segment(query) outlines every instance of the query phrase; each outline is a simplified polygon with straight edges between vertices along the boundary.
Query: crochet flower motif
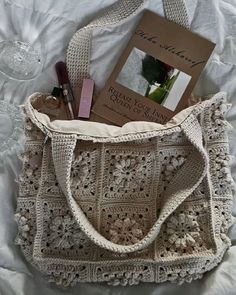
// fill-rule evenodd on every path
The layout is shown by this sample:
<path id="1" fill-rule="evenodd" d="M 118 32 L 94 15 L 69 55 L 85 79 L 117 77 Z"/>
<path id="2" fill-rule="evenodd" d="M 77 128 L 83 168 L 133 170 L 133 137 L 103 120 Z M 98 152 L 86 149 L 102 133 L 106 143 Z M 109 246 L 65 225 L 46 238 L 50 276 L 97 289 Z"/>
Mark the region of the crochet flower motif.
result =
<path id="1" fill-rule="evenodd" d="M 142 178 L 143 167 L 140 162 L 138 158 L 137 158 L 126 157 L 121 159 L 115 163 L 115 167 L 113 172 L 113 176 L 116 184 L 121 185 L 119 186 L 127 187 L 131 182 L 134 183 L 134 182 L 139 183 L 141 178 Z"/>
<path id="2" fill-rule="evenodd" d="M 59 286 L 67 287 L 71 286 L 71 287 L 76 285 L 77 281 L 76 278 L 76 274 L 72 272 L 70 274 L 63 272 L 61 273 L 60 273 L 55 276 L 50 276 L 48 280 L 50 281 L 48 282 L 52 282 Z"/>
<path id="3" fill-rule="evenodd" d="M 107 280 L 107 284 L 113 286 L 120 286 L 118 285 L 125 286 L 130 285 L 130 286 L 139 284 L 142 278 L 143 272 L 139 271 L 133 272 L 135 271 L 127 271 L 123 273 L 123 276 L 117 276 L 117 275 L 113 273 L 109 273 L 107 276 L 109 280 L 108 282 Z"/>
<path id="4" fill-rule="evenodd" d="M 79 229 L 74 219 L 70 216 L 68 215 L 64 215 L 66 216 L 58 216 L 53 219 L 51 224 L 50 227 L 51 232 L 50 234 L 49 241 L 52 246 L 56 248 L 63 248 L 67 249 L 74 245 L 85 245 L 86 243 L 86 239 L 82 232 Z"/>
<path id="5" fill-rule="evenodd" d="M 29 236 L 30 227 L 29 227 L 28 223 L 28 219 L 24 216 L 19 213 L 16 213 L 15 216 L 15 221 L 16 221 L 18 225 L 19 237 L 20 241 L 23 237 L 23 239 L 27 239 Z"/>
<path id="6" fill-rule="evenodd" d="M 23 153 L 18 157 L 24 162 L 27 163 L 25 168 L 25 172 L 28 177 L 32 176 L 39 168 L 41 166 L 42 160 L 42 153 L 38 152 L 34 152 L 34 153 L 27 151 Z"/>
<path id="7" fill-rule="evenodd" d="M 30 119 L 27 118 L 25 121 L 25 122 L 24 126 L 26 130 L 30 131 L 33 130 L 34 126 L 32 122 L 31 123 Z"/>
<path id="8" fill-rule="evenodd" d="M 196 239 L 198 239 L 200 235 L 199 233 L 200 229 L 198 224 L 194 217 L 193 216 L 182 213 L 177 217 L 172 216 L 168 222 L 167 223 L 167 233 L 169 237 L 168 240 L 171 244 L 173 244 L 178 248 L 183 249 L 196 243 Z"/>
<path id="9" fill-rule="evenodd" d="M 89 166 L 87 162 L 82 155 L 78 155 L 73 161 L 72 164 L 71 174 L 73 182 L 78 182 L 83 183 L 87 177 L 89 173 L 89 169 L 88 166 Z"/>
<path id="10" fill-rule="evenodd" d="M 233 180 L 230 173 L 230 169 L 228 167 L 230 159 L 230 156 L 224 156 L 224 158 L 215 158 L 214 168 L 212 169 L 213 171 L 213 175 L 216 176 L 218 172 L 218 177 L 224 179 L 225 179 L 226 182 L 231 184 L 232 182 L 233 184 Z"/>
<path id="11" fill-rule="evenodd" d="M 218 118 L 222 118 L 223 120 L 223 115 L 229 110 L 230 106 L 230 104 L 220 104 L 216 110 L 214 111 L 213 115 L 213 119 L 217 120 Z"/>
<path id="12" fill-rule="evenodd" d="M 194 269 L 180 269 L 182 270 L 166 273 L 166 279 L 171 282 L 175 282 L 181 285 L 185 282 L 191 283 L 194 280 L 202 278 L 203 274 L 196 273 L 196 269 L 192 268 Z"/>
<path id="13" fill-rule="evenodd" d="M 194 280 L 200 279 L 204 276 L 202 275 L 204 274 L 198 273 L 197 274 L 195 269 L 183 270 L 185 269 L 181 270 L 178 277 L 176 281 L 177 281 L 178 284 L 181 285 L 186 282 L 189 283 L 190 283 Z"/>
<path id="14" fill-rule="evenodd" d="M 220 104 L 217 108 L 217 109 L 212 112 L 211 119 L 218 125 L 217 129 L 215 129 L 216 134 L 213 133 L 211 136 L 215 136 L 220 134 L 226 131 L 226 130 L 231 131 L 232 129 L 232 127 L 230 123 L 225 120 L 224 119 L 225 113 L 229 110 L 230 106 L 230 104 Z"/>
<path id="15" fill-rule="evenodd" d="M 110 235 L 110 240 L 115 243 L 125 245 L 130 245 L 138 242 L 143 236 L 143 232 L 138 223 L 134 220 L 129 218 L 125 218 L 124 220 L 118 219 L 112 224 L 109 231 Z"/>
<path id="16" fill-rule="evenodd" d="M 25 130 L 29 132 L 30 132 L 30 136 L 36 140 L 38 140 L 42 139 L 44 135 L 43 135 L 42 131 L 33 124 L 30 119 L 27 118 L 25 121 L 24 126 Z"/>
<path id="17" fill-rule="evenodd" d="M 75 286 L 78 282 L 80 277 L 80 273 L 82 273 L 86 272 L 86 268 L 84 265 L 78 266 L 79 265 L 75 266 L 67 265 L 66 270 L 65 268 L 62 263 L 58 268 L 54 269 L 48 277 L 49 282 L 52 282 L 57 284 L 58 286 L 69 287 Z"/>
<path id="18" fill-rule="evenodd" d="M 172 178 L 173 173 L 176 169 L 181 167 L 185 161 L 185 157 L 180 155 L 176 157 L 171 157 L 170 162 L 166 165 L 164 175 L 165 173 L 165 176 L 166 180 L 170 180 L 171 176 Z"/>
<path id="19" fill-rule="evenodd" d="M 173 134 L 166 136 L 168 137 L 173 141 L 178 141 L 181 137 L 180 133 L 174 132 Z"/>

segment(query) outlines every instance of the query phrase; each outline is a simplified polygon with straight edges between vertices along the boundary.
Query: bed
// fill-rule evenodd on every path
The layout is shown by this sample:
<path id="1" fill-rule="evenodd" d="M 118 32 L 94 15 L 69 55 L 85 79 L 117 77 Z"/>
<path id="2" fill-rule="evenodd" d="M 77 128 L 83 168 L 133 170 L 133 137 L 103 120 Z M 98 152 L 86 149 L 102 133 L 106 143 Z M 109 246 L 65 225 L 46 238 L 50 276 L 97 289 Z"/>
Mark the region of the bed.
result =
<path id="1" fill-rule="evenodd" d="M 18 188 L 17 178 L 22 164 L 16 155 L 23 147 L 23 139 L 16 137 L 14 147 L 10 152 L 5 154 L 3 163 L 0 168 L 0 294 L 7 295 L 28 295 L 81 294 L 159 294 L 226 295 L 236 294 L 236 223 L 232 226 L 229 233 L 233 244 L 217 268 L 206 274 L 201 280 L 179 286 L 174 284 L 167 283 L 159 285 L 153 284 L 142 284 L 132 287 L 113 287 L 102 284 L 81 284 L 66 290 L 47 283 L 41 274 L 27 263 L 20 250 L 13 242 L 16 235 L 16 225 L 14 218 Z M 74 33 L 116 0 L 63 0 L 59 1 L 51 0 L 44 1 L 36 0 L 0 0 L 0 41 L 28 36 L 32 36 L 45 44 L 45 54 L 43 71 L 35 80 L 22 82 L 8 79 L 4 74 L 0 76 L 1 101 L 19 106 L 23 104 L 28 95 L 38 91 L 43 92 L 50 92 L 57 82 L 54 66 L 57 61 L 65 59 L 67 46 Z M 194 90 L 195 94 L 202 96 L 220 91 L 226 91 L 232 107 L 228 114 L 228 119 L 234 128 L 231 135 L 230 142 L 231 153 L 236 156 L 236 102 L 234 98 L 236 94 L 236 0 L 188 0 L 186 2 L 192 30 L 211 40 L 217 44 L 215 51 L 206 68 L 202 74 Z M 95 80 L 99 91 L 104 84 L 142 14 L 141 12 L 119 25 L 104 29 L 98 28 L 93 31 L 90 70 L 91 77 Z M 163 16 L 162 0 L 147 0 L 145 7 Z M 12 122 L 7 122 L 0 111 L 0 139 L 7 134 Z M 236 181 L 236 159 L 232 165 L 232 174 Z M 232 212 L 236 217 L 236 202 Z"/>

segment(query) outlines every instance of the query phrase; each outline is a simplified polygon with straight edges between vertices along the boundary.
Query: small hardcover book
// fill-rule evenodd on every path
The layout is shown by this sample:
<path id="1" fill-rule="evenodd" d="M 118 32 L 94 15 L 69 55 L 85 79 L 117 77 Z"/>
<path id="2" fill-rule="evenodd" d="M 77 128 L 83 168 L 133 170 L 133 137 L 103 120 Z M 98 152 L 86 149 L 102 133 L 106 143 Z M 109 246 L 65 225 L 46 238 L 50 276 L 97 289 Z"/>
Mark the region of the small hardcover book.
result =
<path id="1" fill-rule="evenodd" d="M 173 22 L 167 20 L 147 10 L 115 67 L 104 88 L 101 92 L 91 112 L 117 125 L 121 126 L 127 122 L 132 121 L 151 121 L 163 124 L 173 117 L 176 113 L 188 106 L 188 100 L 195 85 L 215 46 L 215 44 L 204 38 Z"/>

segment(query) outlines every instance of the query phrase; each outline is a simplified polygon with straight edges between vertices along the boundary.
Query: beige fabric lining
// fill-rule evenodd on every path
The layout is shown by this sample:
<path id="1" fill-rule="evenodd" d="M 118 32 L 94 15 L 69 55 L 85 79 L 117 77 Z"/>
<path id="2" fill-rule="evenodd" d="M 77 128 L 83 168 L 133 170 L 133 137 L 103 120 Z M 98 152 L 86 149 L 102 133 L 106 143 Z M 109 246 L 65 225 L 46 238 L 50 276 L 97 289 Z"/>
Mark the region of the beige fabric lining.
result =
<path id="1" fill-rule="evenodd" d="M 57 120 L 51 121 L 48 115 L 39 112 L 32 106 L 32 102 L 36 103 L 37 97 L 43 94 L 35 93 L 29 97 L 27 103 L 28 107 L 31 111 L 31 115 L 47 129 L 51 131 L 62 133 L 68 133 L 81 135 L 95 137 L 100 137 L 104 138 L 122 136 L 130 134 L 135 134 L 139 133 L 156 131 L 161 130 L 172 128 L 182 123 L 186 118 L 197 107 L 193 108 L 192 106 L 182 111 L 173 117 L 170 121 L 163 125 L 157 123 L 142 121 L 135 121 L 127 123 L 121 127 L 96 122 L 77 120 Z M 217 100 L 218 97 L 226 96 L 225 92 L 219 92 L 211 97 L 211 99 L 203 102 L 199 103 L 199 107 L 202 107 L 206 105 L 212 100 Z"/>

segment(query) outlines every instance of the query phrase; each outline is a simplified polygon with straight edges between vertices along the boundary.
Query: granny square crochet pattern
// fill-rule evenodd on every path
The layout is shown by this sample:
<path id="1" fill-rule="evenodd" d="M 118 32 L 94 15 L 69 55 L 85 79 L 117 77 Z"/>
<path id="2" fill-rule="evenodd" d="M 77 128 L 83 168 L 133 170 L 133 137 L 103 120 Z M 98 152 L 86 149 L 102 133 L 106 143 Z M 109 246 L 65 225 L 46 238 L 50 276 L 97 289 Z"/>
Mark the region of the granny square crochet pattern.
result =
<path id="1" fill-rule="evenodd" d="M 79 282 L 106 282 L 113 285 L 132 285 L 141 282 L 154 282 L 159 283 L 167 281 L 182 283 L 201 278 L 203 274 L 216 266 L 230 245 L 230 240 L 227 235 L 228 229 L 232 223 L 231 211 L 233 182 L 231 177 L 228 138 L 229 125 L 223 116 L 229 108 L 224 93 L 219 93 L 205 101 L 184 110 L 165 125 L 147 122 L 131 122 L 119 127 L 98 123 L 75 120 L 69 121 L 51 121 L 47 115 L 40 113 L 34 108 L 35 102 L 45 95 L 37 93 L 29 98 L 25 106 L 26 119 L 25 132 L 27 139 L 24 152 L 22 156 L 23 164 L 16 215 L 19 231 L 16 239 L 27 259 L 47 276 L 49 281 L 65 286 L 74 285 Z"/>

